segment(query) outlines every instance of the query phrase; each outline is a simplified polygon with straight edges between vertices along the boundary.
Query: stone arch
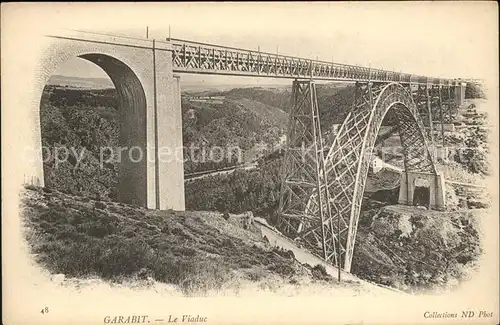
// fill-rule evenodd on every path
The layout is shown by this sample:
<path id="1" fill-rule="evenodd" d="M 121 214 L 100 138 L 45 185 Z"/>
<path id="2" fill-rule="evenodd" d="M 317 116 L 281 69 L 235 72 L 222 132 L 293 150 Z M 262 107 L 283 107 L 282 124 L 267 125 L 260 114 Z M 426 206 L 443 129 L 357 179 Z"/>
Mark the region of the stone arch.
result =
<path id="1" fill-rule="evenodd" d="M 119 181 L 117 191 L 119 201 L 141 205 L 145 205 L 147 200 L 146 194 L 147 190 L 146 178 L 147 176 L 147 152 L 146 111 L 147 107 L 145 94 L 141 83 L 132 69 L 121 61 L 111 56 L 95 53 L 81 55 L 80 57 L 94 63 L 103 69 L 109 76 L 116 88 L 118 96 L 118 103 L 120 126 L 119 146 L 123 148 L 128 148 L 139 147 L 144 158 L 136 162 L 136 157 L 127 154 L 121 156 L 118 175 Z M 128 154 L 133 152 L 127 150 Z"/>
<path id="2" fill-rule="evenodd" d="M 117 195 L 118 201 L 143 206 L 148 205 L 148 186 L 147 182 L 148 164 L 147 112 L 149 103 L 146 94 L 144 80 L 140 80 L 140 71 L 136 71 L 138 67 L 135 57 L 127 51 L 120 51 L 120 47 L 107 47 L 103 45 L 70 43 L 63 41 L 53 41 L 39 62 L 38 75 L 35 92 L 37 97 L 36 113 L 38 121 L 38 132 L 41 136 L 40 122 L 39 118 L 41 101 L 43 90 L 52 73 L 61 65 L 73 58 L 77 57 L 93 63 L 100 67 L 109 77 L 113 83 L 117 92 L 120 130 L 119 134 L 119 148 L 115 148 L 115 153 L 120 148 L 126 148 L 122 153 L 119 161 Z M 144 158 L 137 161 L 130 158 L 129 149 L 134 147 L 139 148 Z M 41 179 L 37 184 L 44 185 L 43 165 L 41 168 Z"/>
<path id="3" fill-rule="evenodd" d="M 430 196 L 431 192 L 430 190 L 431 186 L 431 182 L 427 179 L 422 177 L 416 177 L 413 181 L 413 196 L 412 201 L 413 205 L 424 206 L 430 209 Z"/>
<path id="4" fill-rule="evenodd" d="M 145 132 L 147 138 L 138 140 L 140 147 L 146 147 L 144 154 L 147 158 L 141 166 L 134 164 L 134 172 L 130 183 L 118 190 L 118 195 L 125 201 L 149 208 L 185 210 L 183 165 L 182 154 L 178 159 L 178 153 L 182 147 L 182 123 L 180 87 L 179 78 L 173 74 L 171 45 L 166 42 L 153 39 L 134 38 L 71 30 L 53 30 L 49 34 L 35 35 L 24 41 L 15 51 L 20 54 L 10 63 L 8 69 L 19 78 L 12 79 L 8 86 L 7 104 L 12 111 L 16 110 L 16 118 L 12 120 L 12 128 L 18 131 L 17 140 L 20 149 L 12 150 L 12 161 L 23 161 L 22 165 L 14 172 L 20 184 L 32 184 L 44 186 L 40 118 L 40 103 L 45 85 L 56 68 L 69 59 L 82 56 L 101 64 L 105 65 L 109 72 L 117 62 L 109 58 L 115 59 L 132 71 L 136 78 L 121 89 L 124 106 L 139 108 L 135 113 L 140 114 L 142 118 L 134 119 L 134 127 L 129 128 L 129 132 Z M 125 77 L 114 74 L 115 82 L 121 83 Z M 132 91 L 140 84 L 144 94 L 144 99 L 139 91 Z M 98 56 L 105 61 L 98 62 Z M 128 145 L 136 146 L 136 142 Z M 144 123 L 143 116 L 147 117 Z"/>

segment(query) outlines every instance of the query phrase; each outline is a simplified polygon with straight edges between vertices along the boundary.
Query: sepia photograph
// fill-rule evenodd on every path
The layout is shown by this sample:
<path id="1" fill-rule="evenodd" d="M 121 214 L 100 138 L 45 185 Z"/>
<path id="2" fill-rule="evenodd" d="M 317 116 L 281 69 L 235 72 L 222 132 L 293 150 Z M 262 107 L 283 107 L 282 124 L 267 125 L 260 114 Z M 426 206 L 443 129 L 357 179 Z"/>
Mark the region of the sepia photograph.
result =
<path id="1" fill-rule="evenodd" d="M 498 93 L 498 4 L 489 1 L 403 2 L 81 3 L 3 3 L 1 8 L 2 152 L 2 290 L 3 324 L 499 324 Z"/>

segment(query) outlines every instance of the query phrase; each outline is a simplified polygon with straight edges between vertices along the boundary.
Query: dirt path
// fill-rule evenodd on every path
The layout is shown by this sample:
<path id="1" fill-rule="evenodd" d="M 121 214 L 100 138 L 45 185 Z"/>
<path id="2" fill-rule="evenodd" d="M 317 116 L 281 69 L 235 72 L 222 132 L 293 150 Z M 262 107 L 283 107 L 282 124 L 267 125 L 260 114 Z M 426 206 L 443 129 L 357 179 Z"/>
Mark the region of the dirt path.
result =
<path id="1" fill-rule="evenodd" d="M 302 248 L 297 247 L 293 241 L 279 234 L 266 225 L 263 224 L 258 221 L 256 223 L 260 228 L 262 232 L 262 235 L 267 237 L 271 245 L 283 248 L 283 249 L 290 250 L 294 253 L 296 259 L 301 263 L 307 263 L 312 266 L 319 264 L 324 266 L 328 274 L 330 274 L 333 278 L 338 279 L 338 269 L 332 265 L 327 263 L 320 258 L 314 255 Z M 407 294 L 399 290 L 362 280 L 350 273 L 341 271 L 341 281 L 349 281 L 356 282 L 362 285 L 365 290 L 374 294 L 395 295 L 407 295 Z"/>

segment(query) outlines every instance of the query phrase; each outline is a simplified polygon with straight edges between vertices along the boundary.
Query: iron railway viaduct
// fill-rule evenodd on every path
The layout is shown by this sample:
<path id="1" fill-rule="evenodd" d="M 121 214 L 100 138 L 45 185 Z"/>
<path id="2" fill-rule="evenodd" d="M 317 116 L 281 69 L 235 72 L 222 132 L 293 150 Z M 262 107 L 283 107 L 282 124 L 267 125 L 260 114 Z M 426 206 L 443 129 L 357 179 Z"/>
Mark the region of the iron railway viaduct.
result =
<path id="1" fill-rule="evenodd" d="M 64 31 L 41 37 L 42 54 L 23 78 L 17 79 L 19 89 L 26 89 L 26 84 L 34 86 L 19 97 L 19 107 L 26 111 L 26 129 L 20 131 L 25 134 L 32 160 L 25 174 L 25 183 L 44 186 L 43 163 L 41 157 L 40 102 L 45 85 L 56 68 L 71 58 L 78 57 L 96 64 L 108 74 L 118 93 L 120 124 L 120 147 L 141 147 L 150 158 L 137 162 L 123 156 L 119 169 L 118 199 L 123 202 L 137 204 L 148 208 L 185 210 L 183 159 L 161 159 L 166 147 L 170 153 L 182 147 L 182 123 L 179 76 L 184 73 L 283 78 L 291 79 L 293 85 L 285 158 L 283 167 L 279 211 L 279 227 L 285 233 L 294 237 L 300 237 L 321 257 L 349 272 L 351 264 L 363 192 L 374 145 L 383 119 L 387 114 L 394 122 L 401 139 L 404 158 L 404 171 L 401 180 L 399 200 L 400 204 L 412 204 L 415 179 L 424 178 L 430 183 L 430 208 L 441 209 L 445 203 L 443 176 L 436 171 L 435 156 L 431 149 L 438 146 L 439 131 L 433 130 L 435 124 L 439 125 L 440 137 L 444 140 L 443 125 L 450 122 L 457 107 L 463 103 L 466 83 L 459 79 L 443 79 L 254 51 L 174 39 L 159 40 L 130 38 L 77 31 Z M 325 81 L 351 83 L 355 85 L 355 98 L 350 111 L 333 139 L 324 139 L 321 130 L 316 95 L 315 81 Z M 310 150 L 304 155 L 304 146 Z"/>

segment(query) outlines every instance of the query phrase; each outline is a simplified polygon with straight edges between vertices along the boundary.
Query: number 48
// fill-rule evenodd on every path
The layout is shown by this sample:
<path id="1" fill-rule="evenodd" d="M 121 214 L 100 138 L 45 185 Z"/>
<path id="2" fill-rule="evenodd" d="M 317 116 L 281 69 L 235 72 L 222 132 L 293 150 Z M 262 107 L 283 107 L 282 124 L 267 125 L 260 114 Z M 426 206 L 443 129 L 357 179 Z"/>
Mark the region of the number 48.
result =
<path id="1" fill-rule="evenodd" d="M 49 312 L 49 308 L 48 307 L 44 307 L 41 311 L 41 314 L 45 314 Z"/>

